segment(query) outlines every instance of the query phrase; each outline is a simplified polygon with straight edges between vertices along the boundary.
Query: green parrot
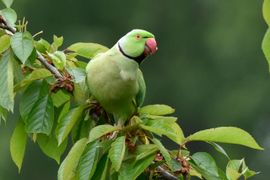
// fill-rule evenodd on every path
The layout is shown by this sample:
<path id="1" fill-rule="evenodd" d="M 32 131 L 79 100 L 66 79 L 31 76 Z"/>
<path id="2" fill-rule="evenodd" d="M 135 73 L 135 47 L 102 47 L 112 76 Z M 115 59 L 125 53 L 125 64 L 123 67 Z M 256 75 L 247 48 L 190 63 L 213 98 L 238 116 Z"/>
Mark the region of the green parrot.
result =
<path id="1" fill-rule="evenodd" d="M 121 125 L 135 113 L 137 108 L 142 105 L 145 97 L 146 87 L 143 75 L 139 67 L 140 63 L 148 56 L 154 54 L 157 50 L 157 44 L 153 34 L 147 31 L 138 29 L 134 29 L 121 38 L 111 49 L 94 57 L 88 64 L 86 68 L 87 78 L 87 84 L 92 96 L 99 102 L 106 112 L 111 113 L 119 125 Z"/>

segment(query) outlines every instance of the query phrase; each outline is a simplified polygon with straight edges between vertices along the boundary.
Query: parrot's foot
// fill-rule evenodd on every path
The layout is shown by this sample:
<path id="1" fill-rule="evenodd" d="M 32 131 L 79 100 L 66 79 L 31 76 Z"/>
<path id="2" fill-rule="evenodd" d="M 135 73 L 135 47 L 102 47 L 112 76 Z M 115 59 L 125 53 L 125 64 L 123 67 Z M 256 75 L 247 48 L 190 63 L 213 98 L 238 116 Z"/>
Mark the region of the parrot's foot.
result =
<path id="1" fill-rule="evenodd" d="M 99 118 L 103 113 L 104 111 L 102 107 L 97 101 L 93 100 L 92 102 L 91 100 L 91 107 L 90 112 L 89 112 L 91 116 L 95 119 L 99 119 Z"/>
<path id="2" fill-rule="evenodd" d="M 100 104 L 98 101 L 94 100 L 93 100 L 89 103 L 91 104 L 91 108 L 89 112 L 89 115 L 96 121 L 102 120 L 106 123 L 112 124 L 113 122 L 111 120 L 110 116 L 104 109 Z"/>

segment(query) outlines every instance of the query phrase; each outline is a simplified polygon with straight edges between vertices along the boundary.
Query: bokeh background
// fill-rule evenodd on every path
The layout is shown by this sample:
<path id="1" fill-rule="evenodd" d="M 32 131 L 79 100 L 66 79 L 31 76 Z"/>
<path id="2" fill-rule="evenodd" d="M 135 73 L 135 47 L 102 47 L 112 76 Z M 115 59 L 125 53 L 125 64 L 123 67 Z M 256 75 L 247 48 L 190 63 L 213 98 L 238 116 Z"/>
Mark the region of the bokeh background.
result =
<path id="1" fill-rule="evenodd" d="M 142 67 L 147 85 L 147 94 L 145 104 L 162 103 L 170 105 L 176 108 L 176 114 L 179 118 L 179 122 L 186 135 L 199 130 L 219 126 L 237 126 L 249 131 L 266 150 L 258 151 L 235 145 L 223 145 L 231 157 L 237 159 L 245 157 L 250 168 L 262 172 L 253 179 L 266 179 L 270 177 L 270 80 L 267 63 L 261 50 L 261 42 L 266 29 L 261 12 L 262 0 L 229 0 L 225 1 L 209 0 L 173 0 L 169 1 L 145 0 L 128 1 L 120 0 L 108 1 L 102 0 L 96 1 L 76 0 L 15 0 L 12 7 L 17 11 L 19 18 L 26 17 L 29 22 L 28 30 L 33 34 L 43 29 L 43 37 L 51 42 L 53 34 L 65 36 L 64 48 L 77 41 L 90 42 L 96 42 L 110 47 L 124 34 L 134 28 L 146 29 L 154 33 L 159 44 L 159 49 L 158 53 L 143 63 Z M 6 124 L 1 124 L 0 131 L 0 180 L 31 180 L 37 179 L 41 180 L 56 179 L 57 165 L 54 161 L 45 157 L 36 145 L 29 140 L 21 174 L 18 174 L 17 170 L 11 159 L 9 152 L 9 141 L 17 114 L 10 116 Z M 219 166 L 225 167 L 226 159 L 213 151 L 211 147 L 202 143 L 193 143 L 189 146 L 192 151 L 208 151 L 214 154 Z M 166 142 L 172 148 L 176 145 Z"/>

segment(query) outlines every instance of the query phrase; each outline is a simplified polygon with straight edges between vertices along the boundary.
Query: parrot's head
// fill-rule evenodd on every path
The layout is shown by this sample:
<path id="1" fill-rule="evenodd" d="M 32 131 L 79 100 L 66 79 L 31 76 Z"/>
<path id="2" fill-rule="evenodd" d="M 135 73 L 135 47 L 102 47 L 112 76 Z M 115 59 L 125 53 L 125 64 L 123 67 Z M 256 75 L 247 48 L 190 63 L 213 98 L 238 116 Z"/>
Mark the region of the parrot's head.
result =
<path id="1" fill-rule="evenodd" d="M 121 38 L 118 42 L 118 46 L 121 53 L 125 56 L 136 61 L 136 62 L 140 64 L 147 56 L 154 54 L 157 50 L 157 44 L 153 34 L 147 31 L 139 29 L 134 29 Z"/>

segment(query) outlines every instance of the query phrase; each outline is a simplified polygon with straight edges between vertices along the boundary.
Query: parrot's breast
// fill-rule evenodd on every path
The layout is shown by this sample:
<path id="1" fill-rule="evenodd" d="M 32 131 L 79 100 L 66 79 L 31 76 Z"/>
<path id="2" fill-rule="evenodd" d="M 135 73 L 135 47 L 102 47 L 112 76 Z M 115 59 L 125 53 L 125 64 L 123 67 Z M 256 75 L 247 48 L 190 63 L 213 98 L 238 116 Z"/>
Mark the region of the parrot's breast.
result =
<path id="1" fill-rule="evenodd" d="M 106 111 L 115 115 L 122 118 L 128 118 L 135 111 L 135 107 L 133 101 L 135 97 L 139 90 L 137 78 L 138 76 L 138 66 L 132 62 L 124 59 L 117 54 L 104 53 L 96 58 L 92 59 L 89 63 L 87 67 L 87 82 L 92 95 L 97 99 Z"/>

